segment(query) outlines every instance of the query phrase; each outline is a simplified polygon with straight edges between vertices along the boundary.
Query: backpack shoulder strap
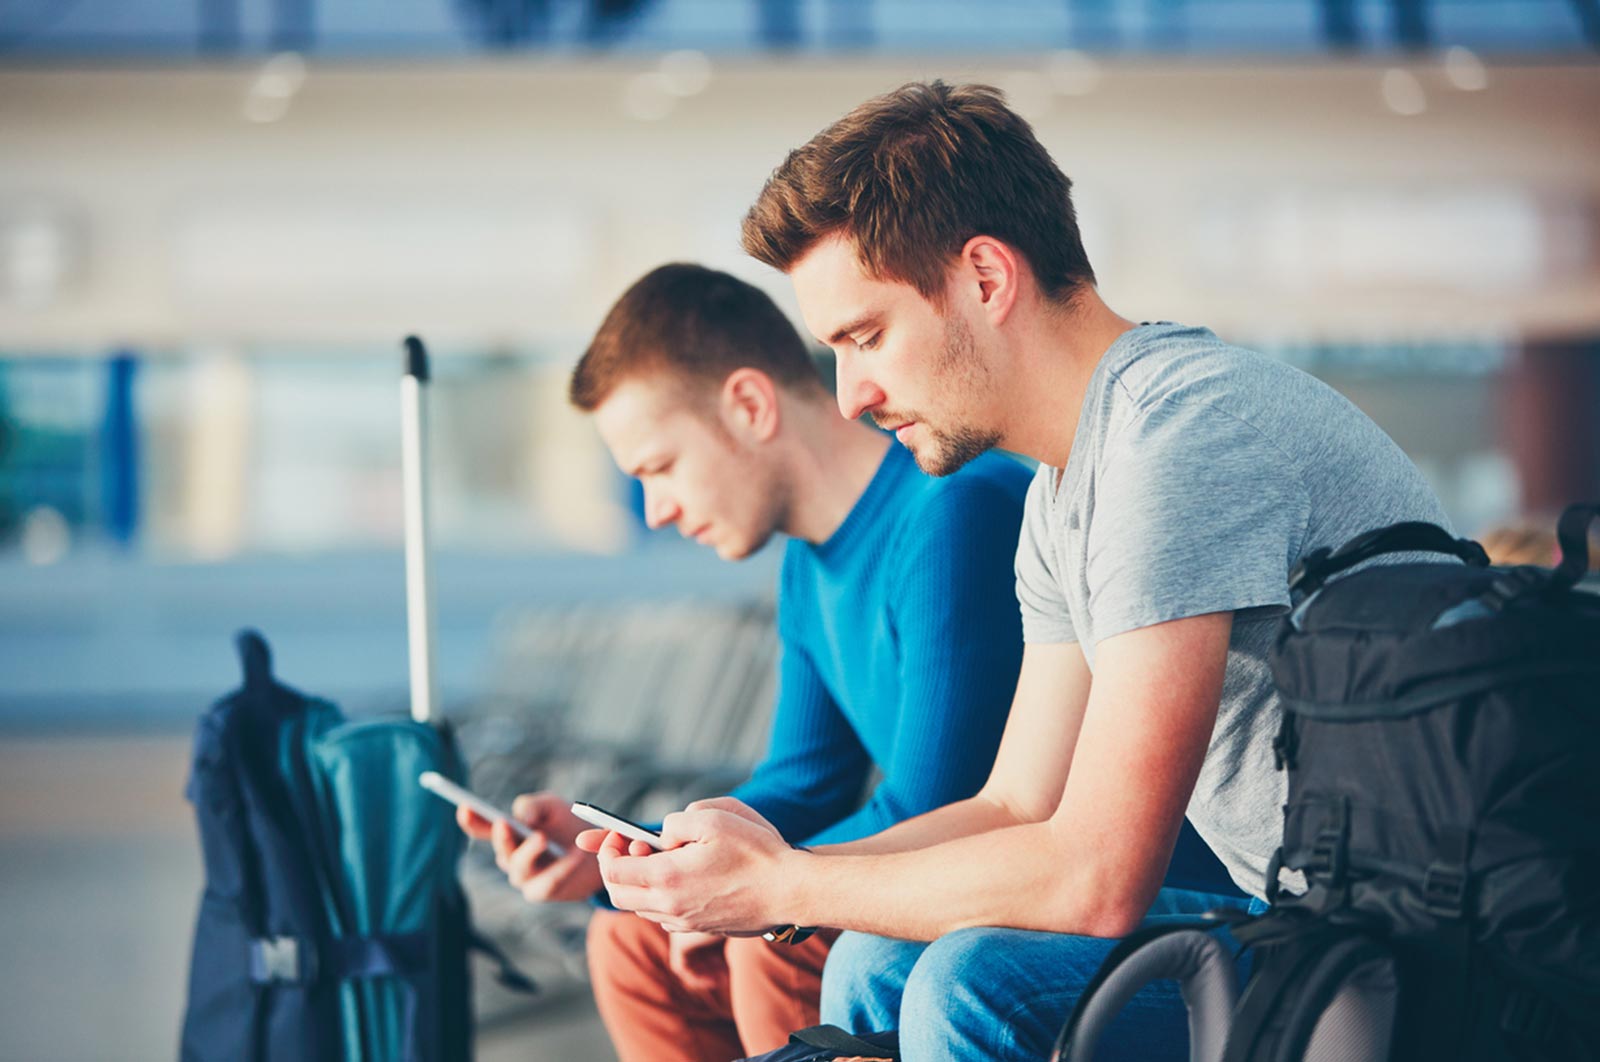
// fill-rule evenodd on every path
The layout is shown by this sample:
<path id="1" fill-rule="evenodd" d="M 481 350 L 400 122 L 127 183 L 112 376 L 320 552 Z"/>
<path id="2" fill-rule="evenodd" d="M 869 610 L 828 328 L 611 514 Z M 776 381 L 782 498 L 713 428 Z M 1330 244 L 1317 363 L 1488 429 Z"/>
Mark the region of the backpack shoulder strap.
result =
<path id="1" fill-rule="evenodd" d="M 858 1038 L 833 1025 L 819 1025 L 791 1033 L 790 1044 L 796 1043 L 833 1052 L 829 1057 L 863 1057 L 897 1062 L 900 1057 L 895 1037 L 891 1034 L 872 1034 L 871 1039 Z"/>
<path id="2" fill-rule="evenodd" d="M 1317 591 L 1332 576 L 1378 556 L 1400 552 L 1431 552 L 1451 555 L 1470 565 L 1485 567 L 1490 563 L 1486 552 L 1477 542 L 1454 536 L 1439 526 L 1430 523 L 1411 521 L 1371 530 L 1351 540 L 1336 550 L 1321 547 L 1309 553 L 1294 566 L 1289 575 L 1291 596 L 1296 604 Z"/>
<path id="3" fill-rule="evenodd" d="M 1189 1012 L 1191 1054 L 1194 1059 L 1218 1060 L 1239 991 L 1233 953 L 1213 933 L 1225 923 L 1208 918 L 1146 926 L 1127 936 L 1113 948 L 1081 996 L 1057 1040 L 1050 1062 L 1087 1062 L 1094 1057 L 1098 1043 L 1112 1020 L 1142 987 L 1156 980 L 1176 979 Z"/>
<path id="4" fill-rule="evenodd" d="M 1255 966 L 1237 1007 L 1222 1056 L 1223 1062 L 1380 1062 L 1387 1059 L 1394 1031 L 1398 983 L 1394 955 L 1385 943 L 1355 928 L 1335 926 L 1318 919 L 1297 918 L 1268 923 L 1255 933 L 1245 930 L 1246 945 L 1257 948 Z"/>

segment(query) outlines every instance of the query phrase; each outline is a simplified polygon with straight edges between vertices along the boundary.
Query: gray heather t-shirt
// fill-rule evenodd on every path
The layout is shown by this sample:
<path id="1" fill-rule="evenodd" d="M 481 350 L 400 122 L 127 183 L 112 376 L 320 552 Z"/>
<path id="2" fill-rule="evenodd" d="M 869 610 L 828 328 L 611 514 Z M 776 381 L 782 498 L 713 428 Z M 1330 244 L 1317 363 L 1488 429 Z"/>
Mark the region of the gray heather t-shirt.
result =
<path id="1" fill-rule="evenodd" d="M 1318 546 L 1335 547 L 1371 528 L 1403 520 L 1447 521 L 1420 471 L 1374 423 L 1330 387 L 1297 369 L 1224 343 L 1208 330 L 1164 323 L 1131 329 L 1111 344 L 1089 383 L 1067 468 L 1040 467 L 1030 490 L 1015 564 L 1025 643 L 1079 643 L 1092 669 L 1097 642 L 1126 631 L 1220 610 L 1235 613 L 1218 719 L 1187 815 L 1244 890 L 1262 897 L 1266 865 L 1281 836 L 1285 778 L 1274 767 L 1271 746 L 1282 711 L 1265 660 L 1279 618 L 1289 605 L 1287 574 L 1300 557 Z"/>

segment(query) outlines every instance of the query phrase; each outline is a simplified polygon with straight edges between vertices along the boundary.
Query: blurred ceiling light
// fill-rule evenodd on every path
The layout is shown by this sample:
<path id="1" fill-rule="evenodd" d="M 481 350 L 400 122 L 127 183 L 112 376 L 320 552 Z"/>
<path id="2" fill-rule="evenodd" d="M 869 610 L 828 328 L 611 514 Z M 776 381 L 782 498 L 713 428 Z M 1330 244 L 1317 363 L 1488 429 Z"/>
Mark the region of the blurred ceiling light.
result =
<path id="1" fill-rule="evenodd" d="M 1098 86 L 1101 78 L 1100 65 L 1089 54 L 1075 50 L 1063 50 L 1054 54 L 1047 63 L 1046 72 L 1054 91 L 1062 95 L 1077 96 L 1089 94 Z"/>
<path id="2" fill-rule="evenodd" d="M 59 219 L 42 212 L 30 212 L 13 217 L 0 231 L 0 248 L 3 252 L 3 281 L 0 287 L 7 301 L 26 307 L 39 307 L 49 303 L 62 285 L 68 271 L 69 257 L 66 238 Z"/>
<path id="3" fill-rule="evenodd" d="M 64 516 L 56 509 L 46 505 L 40 505 L 29 510 L 24 517 L 20 531 L 20 546 L 24 557 L 29 563 L 40 566 L 48 566 L 59 562 L 66 556 L 71 544 L 71 530 Z"/>
<path id="4" fill-rule="evenodd" d="M 1488 87 L 1488 77 L 1486 67 L 1479 57 L 1470 49 L 1458 45 L 1446 50 L 1443 57 L 1443 66 L 1446 77 L 1455 88 L 1462 91 L 1482 91 Z"/>
<path id="5" fill-rule="evenodd" d="M 302 87 L 306 78 L 307 65 L 298 53 L 286 52 L 274 55 L 265 61 L 251 85 L 243 105 L 244 116 L 249 121 L 262 124 L 279 121 L 286 115 L 292 100 Z"/>
<path id="6" fill-rule="evenodd" d="M 1402 116 L 1415 116 L 1424 113 L 1427 108 L 1426 96 L 1420 80 L 1408 70 L 1401 68 L 1390 68 L 1384 72 L 1381 82 L 1381 91 L 1384 102 L 1392 112 Z"/>
<path id="7" fill-rule="evenodd" d="M 1013 109 L 1030 120 L 1035 120 L 1049 112 L 1053 104 L 1053 96 L 1050 83 L 1043 74 L 1030 70 L 1016 70 L 1005 76 L 1000 85 Z"/>
<path id="8" fill-rule="evenodd" d="M 303 57 L 293 52 L 277 53 L 266 60 L 258 74 L 253 91 L 262 95 L 289 98 L 296 94 L 304 84 L 307 68 Z"/>
<path id="9" fill-rule="evenodd" d="M 662 57 L 659 64 L 659 75 L 666 90 L 675 96 L 685 98 L 700 94 L 708 87 L 712 76 L 712 65 L 706 54 L 700 51 L 690 49 L 669 52 Z"/>
<path id="10" fill-rule="evenodd" d="M 647 122 L 660 121 L 672 113 L 676 106 L 678 97 L 670 88 L 665 77 L 658 70 L 634 75 L 627 80 L 623 87 L 621 105 L 625 114 L 634 120 Z"/>

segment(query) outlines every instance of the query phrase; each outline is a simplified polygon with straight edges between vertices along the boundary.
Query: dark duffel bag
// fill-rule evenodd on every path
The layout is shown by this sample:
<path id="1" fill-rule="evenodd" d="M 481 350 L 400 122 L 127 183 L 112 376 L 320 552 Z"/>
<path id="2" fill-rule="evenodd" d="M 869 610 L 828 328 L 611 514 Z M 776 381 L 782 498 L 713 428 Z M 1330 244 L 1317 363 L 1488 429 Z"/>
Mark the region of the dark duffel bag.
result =
<path id="1" fill-rule="evenodd" d="M 1173 930 L 1114 952 L 1057 1043 L 1060 1058 L 1083 1062 L 1116 1004 L 1151 979 L 1179 977 L 1191 1006 L 1192 1057 L 1231 1062 L 1600 1060 L 1600 643 L 1600 593 L 1582 582 L 1588 567 L 1587 533 L 1600 505 L 1577 505 L 1559 521 L 1562 562 L 1556 567 L 1491 568 L 1481 548 L 1429 524 L 1402 524 L 1365 534 L 1337 551 L 1316 550 L 1290 575 L 1294 607 L 1282 626 L 1270 663 L 1285 709 L 1276 752 L 1288 779 L 1284 840 L 1267 873 L 1268 914 L 1230 928 L 1251 951 L 1251 974 L 1242 991 L 1204 926 Z M 1386 553 L 1450 554 L 1467 563 L 1395 563 L 1348 571 Z"/>

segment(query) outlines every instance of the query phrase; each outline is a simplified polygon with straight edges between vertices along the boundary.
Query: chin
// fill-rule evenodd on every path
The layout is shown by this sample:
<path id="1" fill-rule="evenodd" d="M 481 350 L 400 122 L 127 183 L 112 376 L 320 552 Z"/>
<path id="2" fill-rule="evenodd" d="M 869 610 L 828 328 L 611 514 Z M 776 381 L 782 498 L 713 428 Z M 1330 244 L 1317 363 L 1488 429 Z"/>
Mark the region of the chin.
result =
<path id="1" fill-rule="evenodd" d="M 999 437 L 997 433 L 986 433 L 963 429 L 920 447 L 908 447 L 919 468 L 926 474 L 935 477 L 943 477 L 951 475 L 984 453 L 998 445 Z"/>
<path id="2" fill-rule="evenodd" d="M 740 561 L 748 558 L 761 550 L 771 538 L 771 532 L 755 538 L 746 540 L 742 539 L 724 543 L 717 543 L 713 547 L 721 559 L 727 561 Z"/>
<path id="3" fill-rule="evenodd" d="M 925 448 L 921 450 L 913 449 L 911 452 L 915 462 L 924 474 L 934 477 L 943 477 L 952 474 L 965 464 L 972 458 L 963 458 L 959 461 L 953 460 L 951 453 L 931 448 Z"/>

